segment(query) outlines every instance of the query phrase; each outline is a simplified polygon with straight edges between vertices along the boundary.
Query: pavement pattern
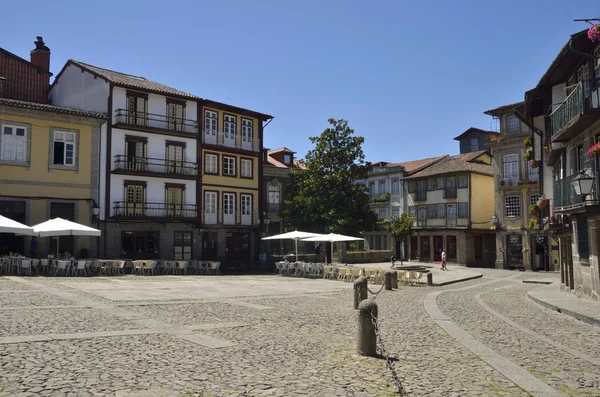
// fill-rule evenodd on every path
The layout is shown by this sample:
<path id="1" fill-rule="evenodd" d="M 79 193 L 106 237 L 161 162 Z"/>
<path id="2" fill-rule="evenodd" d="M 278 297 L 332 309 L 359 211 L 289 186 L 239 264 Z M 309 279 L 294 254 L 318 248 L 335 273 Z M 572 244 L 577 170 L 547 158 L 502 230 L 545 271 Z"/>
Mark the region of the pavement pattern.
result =
<path id="1" fill-rule="evenodd" d="M 152 277 L 126 276 L 110 278 L 84 278 L 0 277 L 0 396 L 322 396 L 396 396 L 391 378 L 383 359 L 356 356 L 356 313 L 352 308 L 352 284 L 328 280 L 312 280 L 275 276 L 156 276 Z M 527 299 L 527 292 L 541 285 L 521 283 L 526 279 L 556 279 L 558 275 L 481 270 L 484 277 L 443 287 L 405 286 L 395 291 L 383 291 L 375 297 L 379 310 L 379 323 L 386 349 L 397 360 L 396 367 L 409 396 L 516 396 L 543 395 L 600 396 L 599 328 L 546 309 Z M 491 356 L 499 356 L 515 371 L 498 368 Z M 475 353 L 481 346 L 493 353 L 488 356 Z"/>

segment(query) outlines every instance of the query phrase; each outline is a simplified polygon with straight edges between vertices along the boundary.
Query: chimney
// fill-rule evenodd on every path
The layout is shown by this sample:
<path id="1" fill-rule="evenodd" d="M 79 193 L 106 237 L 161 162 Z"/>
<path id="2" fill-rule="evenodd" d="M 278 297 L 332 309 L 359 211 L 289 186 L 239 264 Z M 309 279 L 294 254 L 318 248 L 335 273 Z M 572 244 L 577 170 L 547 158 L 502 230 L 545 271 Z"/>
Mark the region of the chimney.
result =
<path id="1" fill-rule="evenodd" d="M 30 62 L 39 68 L 49 72 L 50 68 L 50 50 L 45 44 L 41 36 L 37 36 L 34 43 L 36 47 L 30 54 Z"/>

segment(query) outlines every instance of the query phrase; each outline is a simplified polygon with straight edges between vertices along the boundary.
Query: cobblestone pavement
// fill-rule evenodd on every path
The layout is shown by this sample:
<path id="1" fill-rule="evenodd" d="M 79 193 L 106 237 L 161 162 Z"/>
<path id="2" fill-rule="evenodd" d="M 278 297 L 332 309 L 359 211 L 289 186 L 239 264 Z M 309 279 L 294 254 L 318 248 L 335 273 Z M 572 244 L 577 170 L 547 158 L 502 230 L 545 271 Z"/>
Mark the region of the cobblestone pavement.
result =
<path id="1" fill-rule="evenodd" d="M 80 278 L 0 278 L 0 396 L 282 396 L 299 395 L 322 396 L 392 396 L 396 393 L 384 360 L 355 356 L 356 312 L 352 309 L 351 284 L 325 280 L 299 280 L 274 276 L 220 277 L 156 277 Z M 437 304 L 450 319 L 480 341 L 566 395 L 599 396 L 600 369 L 594 362 L 600 330 L 537 306 L 525 297 L 527 291 L 540 285 L 520 283 L 523 279 L 557 277 L 553 275 L 483 270 L 484 278 L 442 287 L 402 287 L 397 291 L 382 291 L 377 297 L 380 327 L 387 351 L 397 359 L 396 368 L 410 396 L 524 396 L 531 395 L 477 356 L 437 325 L 424 309 L 425 296 L 433 291 L 442 291 Z M 507 319 L 557 342 L 558 348 L 512 326 L 497 316 Z"/>

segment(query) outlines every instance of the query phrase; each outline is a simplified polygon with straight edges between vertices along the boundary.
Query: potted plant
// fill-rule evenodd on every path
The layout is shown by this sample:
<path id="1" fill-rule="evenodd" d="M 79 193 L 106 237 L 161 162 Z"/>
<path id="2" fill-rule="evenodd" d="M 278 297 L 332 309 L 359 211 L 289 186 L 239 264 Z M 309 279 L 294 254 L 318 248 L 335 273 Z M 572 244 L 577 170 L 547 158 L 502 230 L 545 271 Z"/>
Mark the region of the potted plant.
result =
<path id="1" fill-rule="evenodd" d="M 523 181 L 519 179 L 517 183 L 519 185 L 523 185 Z"/>
<path id="2" fill-rule="evenodd" d="M 524 155 L 524 159 L 527 161 L 530 161 L 532 157 L 533 153 L 531 150 L 527 150 Z"/>
<path id="3" fill-rule="evenodd" d="M 593 157 L 593 156 L 600 155 L 600 142 L 593 144 L 588 150 L 588 154 Z"/>
<path id="4" fill-rule="evenodd" d="M 540 214 L 540 209 L 537 204 L 530 204 L 529 209 L 530 215 L 536 217 L 538 217 Z"/>
<path id="5" fill-rule="evenodd" d="M 527 226 L 528 230 L 540 229 L 539 228 L 539 222 L 537 217 L 534 217 L 530 219 Z"/>
<path id="6" fill-rule="evenodd" d="M 536 160 L 532 159 L 530 161 L 529 159 L 530 165 L 530 167 L 533 169 L 538 168 L 538 164 Z"/>
<path id="7" fill-rule="evenodd" d="M 524 145 L 526 148 L 530 148 L 532 145 L 532 143 L 531 138 L 528 137 L 524 139 Z"/>
<path id="8" fill-rule="evenodd" d="M 541 195 L 538 200 L 537 202 L 537 206 L 541 209 L 545 208 L 548 204 L 549 200 L 544 196 L 546 195 Z"/>
<path id="9" fill-rule="evenodd" d="M 588 38 L 593 42 L 595 42 L 600 41 L 600 24 L 595 24 L 588 29 Z"/>
<path id="10" fill-rule="evenodd" d="M 539 182 L 535 180 L 530 180 L 529 179 L 528 184 L 536 184 Z"/>

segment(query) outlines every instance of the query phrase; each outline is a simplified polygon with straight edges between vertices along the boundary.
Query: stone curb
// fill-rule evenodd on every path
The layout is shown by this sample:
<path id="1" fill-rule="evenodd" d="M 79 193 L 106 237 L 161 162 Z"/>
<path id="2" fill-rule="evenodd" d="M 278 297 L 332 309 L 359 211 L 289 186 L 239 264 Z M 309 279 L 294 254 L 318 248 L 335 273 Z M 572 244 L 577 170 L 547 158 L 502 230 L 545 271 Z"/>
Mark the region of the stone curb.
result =
<path id="1" fill-rule="evenodd" d="M 536 290 L 527 292 L 527 297 L 534 302 L 549 309 L 574 318 L 588 324 L 600 327 L 600 318 L 595 318 L 579 312 L 559 306 L 549 301 L 546 301 L 539 297 L 534 296 Z M 534 292 L 534 294 L 531 293 Z"/>
<path id="2" fill-rule="evenodd" d="M 477 274 L 479 275 L 467 277 L 459 279 L 449 281 L 440 283 L 437 283 L 433 282 L 432 286 L 444 286 L 457 283 L 462 282 L 468 281 L 481 278 L 483 277 L 483 274 Z"/>

